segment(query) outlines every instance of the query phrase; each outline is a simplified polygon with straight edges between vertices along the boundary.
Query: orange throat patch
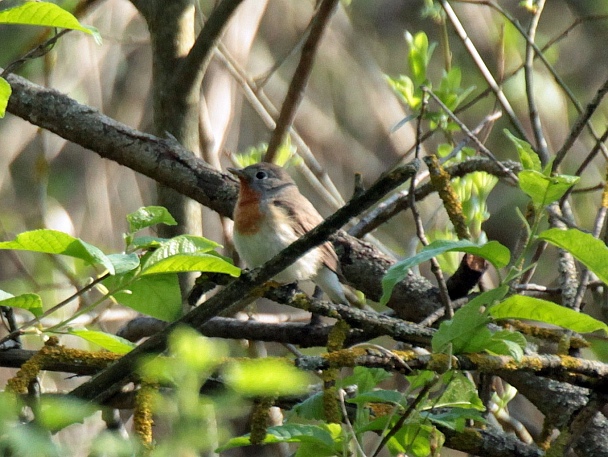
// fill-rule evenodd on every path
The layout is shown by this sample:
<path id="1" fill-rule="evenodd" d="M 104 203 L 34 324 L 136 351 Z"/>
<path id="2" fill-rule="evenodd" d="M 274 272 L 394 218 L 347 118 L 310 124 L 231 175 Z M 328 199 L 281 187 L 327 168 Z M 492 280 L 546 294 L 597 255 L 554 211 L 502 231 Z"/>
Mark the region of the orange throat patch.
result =
<path id="1" fill-rule="evenodd" d="M 251 235 L 257 233 L 263 221 L 264 215 L 260 210 L 260 194 L 249 187 L 248 185 L 241 183 L 241 188 L 234 213 L 234 230 L 243 235 Z"/>

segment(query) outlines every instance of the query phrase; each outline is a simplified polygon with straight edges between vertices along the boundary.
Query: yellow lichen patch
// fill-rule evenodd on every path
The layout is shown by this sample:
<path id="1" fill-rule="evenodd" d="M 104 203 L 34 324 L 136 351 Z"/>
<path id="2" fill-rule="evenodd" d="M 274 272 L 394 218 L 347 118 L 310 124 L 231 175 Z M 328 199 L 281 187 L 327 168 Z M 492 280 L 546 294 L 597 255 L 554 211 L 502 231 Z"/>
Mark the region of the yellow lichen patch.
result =
<path id="1" fill-rule="evenodd" d="M 350 367 L 355 366 L 356 359 L 367 354 L 366 350 L 363 348 L 352 348 L 331 352 L 321 356 L 326 359 L 331 367 Z"/>
<path id="2" fill-rule="evenodd" d="M 137 391 L 135 399 L 135 405 L 133 417 L 133 427 L 136 435 L 145 448 L 151 449 L 153 440 L 152 427 L 154 423 L 153 419 L 152 406 L 154 396 L 158 388 L 158 385 L 153 383 L 142 382 L 139 390 Z"/>
<path id="3" fill-rule="evenodd" d="M 348 333 L 350 326 L 346 322 L 342 320 L 338 320 L 333 327 L 328 336 L 328 340 L 327 347 L 328 352 L 332 352 L 337 351 L 343 348 L 344 342 Z"/>
<path id="4" fill-rule="evenodd" d="M 448 214 L 449 218 L 453 225 L 458 239 L 469 239 L 471 238 L 462 209 L 462 205 L 458 197 L 451 184 L 451 176 L 442 168 L 436 155 L 432 155 L 425 158 L 425 162 L 429 168 L 430 174 L 430 179 L 431 183 L 441 199 Z"/>
<path id="5" fill-rule="evenodd" d="M 433 353 L 431 357 L 427 366 L 428 369 L 437 373 L 443 373 L 448 371 L 451 369 L 458 369 L 458 363 L 457 359 L 446 354 L 442 353 Z"/>
<path id="6" fill-rule="evenodd" d="M 419 356 L 415 351 L 411 350 L 393 350 L 392 352 L 398 357 L 404 361 L 406 361 L 415 360 L 419 358 Z"/>
<path id="7" fill-rule="evenodd" d="M 38 376 L 39 372 L 47 366 L 62 364 L 67 366 L 74 365 L 83 365 L 89 368 L 98 369 L 102 369 L 106 367 L 111 363 L 121 357 L 121 355 L 108 352 L 95 352 L 71 349 L 61 346 L 57 337 L 50 337 L 38 353 L 25 362 L 15 376 L 8 381 L 7 386 L 7 390 L 21 394 L 27 393 L 27 388 L 30 382 Z"/>
<path id="8" fill-rule="evenodd" d="M 323 407 L 326 420 L 329 423 L 340 423 L 342 419 L 340 407 L 337 396 L 337 390 L 334 384 L 330 386 L 325 386 L 323 392 Z"/>
<path id="9" fill-rule="evenodd" d="M 250 440 L 251 444 L 262 444 L 267 434 L 267 428 L 269 424 L 269 412 L 275 400 L 271 397 L 265 397 L 258 400 L 254 403 L 252 414 Z"/>

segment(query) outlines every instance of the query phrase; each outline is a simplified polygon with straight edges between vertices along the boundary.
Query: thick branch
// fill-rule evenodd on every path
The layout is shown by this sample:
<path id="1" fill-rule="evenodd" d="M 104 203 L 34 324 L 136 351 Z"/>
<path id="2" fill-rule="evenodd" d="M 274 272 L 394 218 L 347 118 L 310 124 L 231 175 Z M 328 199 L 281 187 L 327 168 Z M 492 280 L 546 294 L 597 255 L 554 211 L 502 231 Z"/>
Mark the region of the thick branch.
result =
<path id="1" fill-rule="evenodd" d="M 174 141 L 159 138 L 128 127 L 52 89 L 43 88 L 15 75 L 9 75 L 7 79 L 13 90 L 7 109 L 11 113 L 95 152 L 102 157 L 126 166 L 184 194 L 224 216 L 231 217 L 237 194 L 237 185 L 234 179 L 211 168 L 203 161 L 193 157 L 190 153 Z M 342 270 L 348 282 L 363 292 L 372 300 L 378 300 L 381 295 L 381 278 L 394 260 L 381 253 L 371 245 L 341 233 L 334 241 L 342 264 Z M 437 290 L 426 280 L 419 276 L 411 275 L 394 291 L 391 303 L 398 303 L 401 309 L 406 309 L 406 313 L 399 316 L 412 320 L 424 320 L 426 310 L 436 310 L 438 301 Z"/>

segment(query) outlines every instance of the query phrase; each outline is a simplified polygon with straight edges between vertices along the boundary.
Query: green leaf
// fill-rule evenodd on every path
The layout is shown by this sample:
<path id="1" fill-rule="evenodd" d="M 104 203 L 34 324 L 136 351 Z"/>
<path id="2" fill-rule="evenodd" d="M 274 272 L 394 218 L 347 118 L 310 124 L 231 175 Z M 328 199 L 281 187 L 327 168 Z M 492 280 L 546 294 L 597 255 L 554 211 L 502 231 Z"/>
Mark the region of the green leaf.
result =
<path id="1" fill-rule="evenodd" d="M 212 251 L 221 245 L 205 238 L 189 235 L 181 235 L 161 243 L 159 247 L 146 259 L 142 267 L 142 275 L 146 275 L 162 273 L 195 271 L 216 272 L 229 274 L 234 277 L 239 277 L 241 269 L 236 267 L 225 258 Z"/>
<path id="2" fill-rule="evenodd" d="M 178 224 L 166 208 L 159 206 L 146 206 L 148 207 L 143 207 L 134 212 L 129 214 L 126 218 L 129 225 L 129 232 L 134 233 L 145 228 L 159 224 L 163 224 L 173 226 Z"/>
<path id="3" fill-rule="evenodd" d="M 374 389 L 379 383 L 392 377 L 391 373 L 379 368 L 370 368 L 358 366 L 353 369 L 353 374 L 337 381 L 337 387 L 344 387 L 354 385 L 356 385 L 358 393 L 363 393 Z"/>
<path id="4" fill-rule="evenodd" d="M 174 321 L 182 315 L 182 298 L 177 275 L 172 273 L 144 276 L 133 280 L 134 272 L 120 277 L 108 277 L 103 283 L 108 290 L 113 291 L 120 288 L 120 290 L 111 295 L 120 303 L 144 314 L 169 322 Z"/>
<path id="5" fill-rule="evenodd" d="M 356 404 L 361 405 L 368 403 L 390 403 L 395 405 L 399 405 L 405 398 L 401 392 L 394 390 L 386 390 L 380 389 L 378 390 L 370 391 L 359 394 L 352 398 L 348 400 L 348 403 L 352 403 Z"/>
<path id="6" fill-rule="evenodd" d="M 300 370 L 282 359 L 264 358 L 239 361 L 229 364 L 225 369 L 226 383 L 239 393 L 250 396 L 268 396 L 291 395 L 304 393 L 312 382 L 310 375 L 306 372 Z"/>
<path id="7" fill-rule="evenodd" d="M 508 130 L 504 129 L 503 131 L 508 138 L 512 141 L 515 146 L 519 156 L 520 161 L 524 169 L 534 171 L 541 172 L 542 168 L 541 162 L 539 157 L 534 151 L 529 143 L 516 137 Z"/>
<path id="8" fill-rule="evenodd" d="M 547 176 L 538 171 L 530 170 L 523 170 L 518 175 L 520 189 L 529 196 L 530 196 L 535 206 L 539 207 L 543 207 L 559 199 L 565 194 L 568 189 L 578 182 L 580 178 L 576 176 L 561 175 L 555 176 Z"/>
<path id="9" fill-rule="evenodd" d="M 87 417 L 96 412 L 98 408 L 90 403 L 73 398 L 66 397 L 60 398 L 55 398 L 47 396 L 40 397 L 40 403 L 39 407 L 36 411 L 36 420 L 39 425 L 49 430 L 59 430 L 75 423 L 80 423 Z"/>
<path id="10" fill-rule="evenodd" d="M 477 410 L 460 408 L 452 408 L 447 411 L 439 413 L 430 413 L 427 417 L 435 424 L 460 432 L 464 430 L 469 421 L 473 421 L 481 423 L 487 423 L 481 412 Z"/>
<path id="11" fill-rule="evenodd" d="M 449 252 L 464 252 L 482 257 L 491 262 L 497 269 L 505 266 L 509 263 L 510 257 L 510 250 L 496 241 L 491 241 L 483 245 L 479 245 L 467 240 L 436 240 L 423 248 L 419 253 L 409 258 L 400 261 L 391 266 L 382 280 L 383 292 L 380 302 L 383 306 L 387 304 L 395 286 L 406 277 L 410 268 L 439 255 Z"/>
<path id="12" fill-rule="evenodd" d="M 20 233 L 14 240 L 10 241 L 0 242 L 0 249 L 5 249 L 22 250 L 52 254 L 59 254 L 81 259 L 91 264 L 102 264 L 111 274 L 115 273 L 114 265 L 108 257 L 100 250 L 96 247 L 80 239 L 71 236 L 65 233 L 49 229 L 41 229 Z"/>
<path id="13" fill-rule="evenodd" d="M 443 352 L 449 349 L 451 344 L 451 349 L 454 354 L 483 351 L 488 343 L 491 339 L 492 335 L 490 331 L 486 326 L 490 321 L 487 311 L 482 310 L 495 302 L 503 298 L 508 291 L 508 286 L 502 286 L 481 294 L 457 311 L 451 320 L 442 322 L 437 332 L 433 335 L 432 342 L 432 347 L 434 352 Z"/>
<path id="14" fill-rule="evenodd" d="M 68 29 L 77 30 L 92 35 L 97 43 L 101 45 L 101 37 L 98 32 L 94 27 L 86 26 L 82 25 L 71 13 L 52 3 L 44 2 L 27 2 L 19 6 L 0 11 L 0 23 L 29 25 Z"/>
<path id="15" fill-rule="evenodd" d="M 12 92 L 12 89 L 10 85 L 4 78 L 0 78 L 0 118 L 4 118 L 8 101 Z"/>
<path id="16" fill-rule="evenodd" d="M 506 355 L 511 357 L 517 361 L 519 361 L 523 358 L 524 352 L 527 342 L 524 336 L 520 333 L 507 330 L 504 330 L 493 333 L 485 348 L 487 352 L 498 355 Z"/>
<path id="17" fill-rule="evenodd" d="M 474 409 L 480 411 L 485 411 L 485 407 L 478 395 L 476 386 L 472 381 L 461 372 L 450 371 L 443 375 L 446 386 L 439 398 L 431 398 L 426 401 L 425 409 L 432 408 L 457 408 Z"/>
<path id="18" fill-rule="evenodd" d="M 160 261 L 175 255 L 182 254 L 203 253 L 211 251 L 218 247 L 222 246 L 215 242 L 202 237 L 190 235 L 180 235 L 173 238 L 161 242 L 159 246 L 146 260 L 143 267 L 144 271 L 148 267 Z"/>
<path id="19" fill-rule="evenodd" d="M 89 342 L 96 344 L 104 349 L 119 354 L 125 354 L 131 351 L 136 345 L 121 337 L 104 332 L 85 329 L 69 329 L 68 333 L 79 337 Z"/>
<path id="20" fill-rule="evenodd" d="M 284 424 L 284 425 L 268 428 L 264 444 L 277 443 L 315 443 L 321 445 L 327 449 L 334 451 L 335 440 L 333 428 L 340 426 L 337 424 L 314 425 L 304 424 Z M 246 436 L 234 438 L 227 443 L 216 450 L 216 452 L 222 452 L 232 448 L 251 445 L 248 434 Z M 325 454 L 329 456 L 334 454 Z"/>
<path id="21" fill-rule="evenodd" d="M 1 290 L 0 291 L 0 306 L 16 307 L 30 311 L 35 317 L 39 317 L 43 313 L 42 301 L 39 295 L 32 293 L 27 293 L 16 296 Z"/>
<path id="22" fill-rule="evenodd" d="M 324 420 L 325 418 L 324 409 L 323 392 L 317 392 L 294 406 L 291 410 L 291 412 L 301 419 L 314 420 Z"/>
<path id="23" fill-rule="evenodd" d="M 141 274 L 144 275 L 150 275 L 162 273 L 170 273 L 189 272 L 193 271 L 223 273 L 228 274 L 234 277 L 238 277 L 242 271 L 237 267 L 218 256 L 213 254 L 197 253 L 193 254 L 186 254 L 176 255 L 160 260 L 154 264 L 147 263 Z"/>
<path id="24" fill-rule="evenodd" d="M 495 319 L 521 319 L 538 321 L 572 330 L 581 333 L 587 333 L 602 330 L 608 333 L 608 326 L 602 322 L 589 316 L 551 302 L 536 298 L 526 296 L 514 295 L 489 309 L 490 315 Z"/>
<path id="25" fill-rule="evenodd" d="M 391 437 L 387 443 L 387 447 L 393 455 L 400 453 L 416 457 L 426 457 L 431 455 L 430 442 L 437 442 L 433 435 L 443 436 L 433 426 L 416 421 L 411 421 L 402 427 Z"/>
<path id="26" fill-rule="evenodd" d="M 111 254 L 107 255 L 108 259 L 110 260 L 114 267 L 115 274 L 117 275 L 126 273 L 135 269 L 140 265 L 140 261 L 138 255 L 134 253 L 128 254 Z"/>
<path id="27" fill-rule="evenodd" d="M 539 238 L 568 251 L 579 261 L 595 274 L 603 282 L 608 284 L 608 248 L 605 243 L 589 234 L 573 228 L 565 230 L 554 228 L 540 233 Z"/>

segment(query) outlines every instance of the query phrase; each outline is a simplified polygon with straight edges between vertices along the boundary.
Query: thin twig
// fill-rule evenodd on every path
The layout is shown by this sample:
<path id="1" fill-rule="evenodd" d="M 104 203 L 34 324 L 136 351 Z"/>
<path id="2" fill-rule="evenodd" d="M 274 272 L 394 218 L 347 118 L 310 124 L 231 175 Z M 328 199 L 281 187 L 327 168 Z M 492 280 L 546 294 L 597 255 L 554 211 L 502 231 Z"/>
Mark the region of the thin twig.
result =
<path id="1" fill-rule="evenodd" d="M 302 49 L 301 57 L 297 66 L 279 115 L 276 127 L 269 142 L 267 151 L 264 158 L 265 162 L 272 162 L 278 149 L 282 143 L 286 134 L 293 122 L 297 110 L 303 98 L 303 94 L 311 73 L 314 60 L 322 37 L 331 17 L 339 4 L 339 0 L 323 0 L 318 9 L 311 22 L 312 23 L 309 35 Z"/>
<path id="2" fill-rule="evenodd" d="M 443 307 L 448 318 L 452 318 L 454 313 L 452 308 L 449 294 L 443 274 L 438 261 L 434 257 L 430 259 L 431 270 L 437 281 Z M 423 223 L 416 204 L 415 193 L 415 178 L 410 181 L 409 197 L 411 210 L 416 229 L 417 236 L 423 246 L 428 246 L 429 243 L 426 237 Z M 415 158 L 419 159 L 421 146 L 420 141 L 422 130 L 422 123 L 428 104 L 428 94 L 424 93 L 420 113 L 418 117 L 416 129 L 416 141 Z"/>
<path id="3" fill-rule="evenodd" d="M 533 62 L 535 57 L 535 47 L 533 46 L 536 33 L 545 2 L 545 0 L 539 0 L 536 4 L 536 10 L 533 16 L 528 30 L 524 70 L 525 75 L 526 93 L 528 102 L 529 114 L 532 128 L 536 143 L 536 151 L 543 165 L 547 164 L 549 160 L 549 154 L 547 148 L 547 143 L 542 130 L 542 126 L 535 99 Z"/>
<path id="4" fill-rule="evenodd" d="M 68 304 L 72 301 L 90 290 L 109 276 L 109 273 L 107 273 L 92 281 L 92 282 L 56 305 L 46 311 L 39 316 L 25 323 L 16 330 L 1 338 L 0 341 L 0 345 L 11 339 L 23 334 L 28 328 L 40 323 L 41 320 Z"/>
<path id="5" fill-rule="evenodd" d="M 449 3 L 445 0 L 440 0 L 442 7 L 451 23 L 477 67 L 497 98 L 503 110 L 507 115 L 520 136 L 525 139 L 526 137 L 524 130 L 508 100 L 494 78 L 472 42 L 466 32 L 460 21 Z"/>
<path id="6" fill-rule="evenodd" d="M 226 27 L 229 20 L 243 0 L 223 0 L 212 12 L 188 54 L 179 65 L 172 79 L 173 83 L 168 85 L 176 93 L 172 94 L 178 99 L 180 99 L 192 90 L 192 85 L 196 83 L 205 72 L 208 65 L 211 59 L 212 52 Z"/>
<path id="7" fill-rule="evenodd" d="M 425 86 L 422 86 L 422 90 L 430 95 L 433 99 L 460 128 L 473 142 L 482 154 L 494 161 L 512 180 L 515 183 L 519 182 L 517 176 L 510 170 L 502 165 L 502 164 L 493 154 L 477 137 L 439 98 L 431 89 Z"/>

